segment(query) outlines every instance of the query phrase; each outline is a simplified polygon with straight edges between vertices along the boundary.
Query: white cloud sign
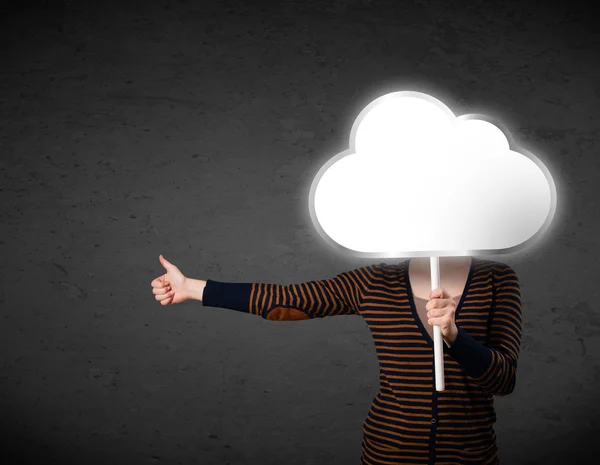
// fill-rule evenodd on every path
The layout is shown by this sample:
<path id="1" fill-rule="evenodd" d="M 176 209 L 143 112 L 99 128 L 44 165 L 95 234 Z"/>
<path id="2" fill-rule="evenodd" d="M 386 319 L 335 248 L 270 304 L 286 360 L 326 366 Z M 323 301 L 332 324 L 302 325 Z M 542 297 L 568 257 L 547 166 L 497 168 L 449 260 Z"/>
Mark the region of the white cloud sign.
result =
<path id="1" fill-rule="evenodd" d="M 324 238 L 359 255 L 395 256 L 448 256 L 471 255 L 483 252 L 505 252 L 520 248 L 535 237 L 539 237 L 551 222 L 556 206 L 556 189 L 549 171 L 537 157 L 525 150 L 517 150 L 504 132 L 483 115 L 465 115 L 457 117 L 440 101 L 424 93 L 403 91 L 385 95 L 371 102 L 358 116 L 351 130 L 349 149 L 328 160 L 316 175 L 310 188 L 309 207 L 313 224 Z"/>

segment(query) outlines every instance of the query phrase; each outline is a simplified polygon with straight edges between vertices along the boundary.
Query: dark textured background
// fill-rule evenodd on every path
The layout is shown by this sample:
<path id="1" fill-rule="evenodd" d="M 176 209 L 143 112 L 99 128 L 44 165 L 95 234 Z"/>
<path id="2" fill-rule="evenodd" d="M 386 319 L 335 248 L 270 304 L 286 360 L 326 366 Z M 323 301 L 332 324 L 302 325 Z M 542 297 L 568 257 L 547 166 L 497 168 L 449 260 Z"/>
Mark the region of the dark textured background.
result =
<path id="1" fill-rule="evenodd" d="M 10 463 L 257 464 L 358 464 L 362 424 L 378 385 L 378 367 L 371 335 L 360 317 L 340 317 L 281 324 L 223 309 L 205 308 L 197 301 L 162 308 L 154 299 L 149 282 L 165 272 L 157 258 L 161 252 L 188 276 L 226 281 L 291 283 L 324 278 L 369 263 L 342 256 L 323 244 L 310 222 L 306 205 L 310 182 L 324 161 L 346 147 L 352 121 L 365 104 L 381 94 L 409 87 L 445 98 L 457 114 L 480 111 L 496 114 L 522 144 L 547 163 L 556 180 L 560 203 L 548 237 L 537 247 L 512 256 L 489 256 L 513 266 L 521 281 L 524 327 L 517 388 L 510 396 L 496 399 L 501 457 L 504 464 L 593 463 L 599 430 L 600 328 L 597 254 L 600 250 L 598 129 L 600 100 L 600 39 L 591 10 L 575 2 L 394 1 L 162 2 L 20 2 L 2 6 L 0 80 L 0 240 L 0 387 L 2 459 L 11 458 Z M 432 172 L 431 186 L 449 182 Z M 398 186 L 398 206 L 409 200 Z"/>

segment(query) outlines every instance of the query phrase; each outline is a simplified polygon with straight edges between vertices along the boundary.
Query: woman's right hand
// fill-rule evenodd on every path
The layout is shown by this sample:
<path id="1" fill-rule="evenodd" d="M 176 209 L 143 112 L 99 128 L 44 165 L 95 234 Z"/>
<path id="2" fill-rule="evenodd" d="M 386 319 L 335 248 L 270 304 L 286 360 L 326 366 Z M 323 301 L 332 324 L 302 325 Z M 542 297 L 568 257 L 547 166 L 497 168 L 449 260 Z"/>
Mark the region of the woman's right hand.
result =
<path id="1" fill-rule="evenodd" d="M 156 300 L 160 301 L 161 305 L 176 304 L 188 300 L 190 297 L 187 291 L 186 284 L 188 280 L 175 265 L 169 262 L 161 255 L 159 255 L 159 260 L 162 265 L 166 269 L 167 273 L 154 279 L 151 283 Z"/>

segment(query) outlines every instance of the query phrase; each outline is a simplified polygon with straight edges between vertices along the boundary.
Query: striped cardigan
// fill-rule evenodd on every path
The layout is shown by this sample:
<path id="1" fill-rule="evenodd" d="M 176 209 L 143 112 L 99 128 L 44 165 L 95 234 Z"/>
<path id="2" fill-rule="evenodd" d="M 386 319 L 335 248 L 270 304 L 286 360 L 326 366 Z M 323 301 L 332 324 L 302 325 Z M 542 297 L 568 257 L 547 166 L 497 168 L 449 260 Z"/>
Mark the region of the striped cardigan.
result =
<path id="1" fill-rule="evenodd" d="M 202 305 L 226 308 L 256 315 L 268 320 L 284 321 L 320 318 L 336 315 L 360 315 L 367 324 L 373 338 L 379 362 L 379 391 L 374 398 L 363 426 L 361 465 L 432 464 L 499 464 L 499 452 L 493 424 L 497 420 L 492 397 L 510 394 L 515 386 L 522 327 L 520 288 L 518 279 L 513 269 L 505 264 L 473 257 L 466 284 L 455 313 L 458 335 L 451 347 L 442 344 L 444 352 L 445 391 L 435 391 L 433 343 L 417 313 L 408 278 L 408 259 L 393 265 L 382 263 L 366 266 L 339 274 L 333 278 L 287 285 L 264 283 L 231 283 L 207 280 Z"/>

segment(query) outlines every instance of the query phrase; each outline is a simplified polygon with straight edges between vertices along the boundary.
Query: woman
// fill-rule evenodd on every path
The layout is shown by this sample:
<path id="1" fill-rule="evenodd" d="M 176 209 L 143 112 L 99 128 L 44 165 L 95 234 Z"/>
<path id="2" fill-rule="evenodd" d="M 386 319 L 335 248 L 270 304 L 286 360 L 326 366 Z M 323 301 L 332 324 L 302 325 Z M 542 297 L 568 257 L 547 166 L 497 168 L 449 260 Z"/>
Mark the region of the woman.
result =
<path id="1" fill-rule="evenodd" d="M 408 259 L 394 265 L 383 263 L 361 267 L 327 279 L 288 285 L 261 283 L 231 283 L 187 278 L 160 254 L 159 260 L 168 272 L 152 281 L 153 292 L 162 305 L 179 303 L 189 299 L 200 300 L 204 306 L 222 307 L 257 315 L 267 320 L 289 321 L 340 315 L 360 315 L 367 323 L 375 344 L 380 366 L 380 386 L 363 426 L 361 465 L 424 464 L 499 464 L 499 452 L 493 424 L 496 420 L 493 397 L 507 395 L 514 390 L 522 329 L 520 287 L 515 271 L 507 264 L 470 257 L 440 257 L 440 281 L 445 286 L 432 291 L 428 257 Z M 433 325 L 440 325 L 444 344 L 445 391 L 435 391 L 433 352 Z"/>

